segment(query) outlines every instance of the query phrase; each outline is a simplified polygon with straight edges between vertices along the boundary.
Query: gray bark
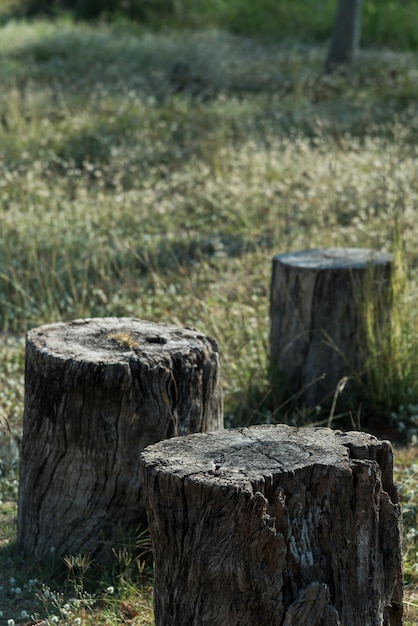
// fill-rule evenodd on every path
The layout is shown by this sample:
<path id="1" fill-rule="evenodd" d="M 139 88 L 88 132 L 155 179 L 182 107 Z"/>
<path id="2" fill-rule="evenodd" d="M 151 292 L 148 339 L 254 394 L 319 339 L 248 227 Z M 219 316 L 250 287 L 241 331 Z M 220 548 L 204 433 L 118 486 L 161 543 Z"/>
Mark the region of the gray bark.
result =
<path id="1" fill-rule="evenodd" d="M 352 62 L 360 41 L 361 25 L 362 0 L 339 0 L 337 12 L 330 46 L 326 62 L 326 71 L 331 71 L 341 65 L 347 65 Z"/>
<path id="2" fill-rule="evenodd" d="M 287 397 L 295 396 L 299 403 L 312 407 L 319 405 L 329 408 L 342 386 L 341 381 L 348 379 L 338 399 L 338 409 L 342 411 L 355 409 L 358 400 L 354 382 L 360 379 L 366 368 L 367 354 L 364 327 L 364 304 L 367 299 L 373 305 L 376 325 L 382 330 L 390 315 L 390 289 L 391 255 L 370 250 L 353 248 L 339 249 L 332 248 L 301 251 L 277 256 L 273 259 L 270 308 L 270 356 L 273 386 L 284 388 Z"/>
<path id="3" fill-rule="evenodd" d="M 146 524 L 139 460 L 140 451 L 149 444 L 175 435 L 223 428 L 223 416 L 219 353 L 215 342 L 194 329 L 127 318 L 97 318 L 45 325 L 30 331 L 27 336 L 25 375 L 25 402 L 18 515 L 18 547 L 27 552 L 43 555 L 51 550 L 58 554 L 90 552 L 97 557 L 105 554 L 121 533 Z"/>
<path id="4" fill-rule="evenodd" d="M 388 626 L 400 626 L 402 622 L 402 596 L 401 513 L 393 477 L 393 459 L 390 443 L 360 432 L 344 433 L 327 429 L 299 429 L 281 425 L 256 427 L 176 438 L 150 446 L 143 451 L 141 459 L 154 558 L 154 597 L 156 626 L 232 626 Z"/>

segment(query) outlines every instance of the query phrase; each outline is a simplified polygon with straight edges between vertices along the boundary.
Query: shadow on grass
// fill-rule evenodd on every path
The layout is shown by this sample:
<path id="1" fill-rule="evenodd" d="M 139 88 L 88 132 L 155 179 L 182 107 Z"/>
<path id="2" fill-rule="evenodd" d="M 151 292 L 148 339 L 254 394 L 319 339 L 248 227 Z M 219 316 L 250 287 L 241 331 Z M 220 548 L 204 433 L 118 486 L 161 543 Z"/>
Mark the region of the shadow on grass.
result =
<path id="1" fill-rule="evenodd" d="M 137 600 L 137 595 L 149 596 L 151 610 L 152 571 L 148 560 L 139 562 L 136 557 L 126 551 L 113 560 L 102 564 L 91 562 L 88 556 L 75 555 L 61 558 L 52 554 L 41 559 L 26 556 L 19 552 L 14 539 L 0 547 L 0 608 L 4 617 L 20 622 L 23 617 L 33 616 L 40 619 L 51 619 L 54 615 L 68 623 L 78 615 L 85 615 L 86 611 L 92 612 L 88 624 L 95 623 L 94 613 L 109 608 L 108 614 L 113 608 L 118 624 L 120 616 L 120 605 L 127 593 Z"/>
<path id="2" fill-rule="evenodd" d="M 104 97 L 152 98 L 161 106 L 179 98 L 190 100 L 196 104 L 209 102 L 221 96 L 234 99 L 251 98 L 253 104 L 239 114 L 254 118 L 271 114 L 271 97 L 275 103 L 279 126 L 282 132 L 290 132 L 294 128 L 309 135 L 315 135 L 312 116 L 325 121 L 331 116 L 336 125 L 346 126 L 349 122 L 351 131 L 360 135 L 368 129 L 372 120 L 385 124 L 393 117 L 393 110 L 402 110 L 418 99 L 418 93 L 408 77 L 408 62 L 395 55 L 364 53 L 350 73 L 336 73 L 332 76 L 324 75 L 323 68 L 325 49 L 293 42 L 263 43 L 213 31 L 191 33 L 152 33 L 141 30 L 139 26 L 128 22 L 111 26 L 40 21 L 13 25 L 17 35 L 3 48 L 2 59 L 5 78 L 13 72 L 15 83 L 24 87 L 27 82 L 52 90 L 52 98 L 60 99 L 64 93 L 75 95 L 79 98 Z"/>

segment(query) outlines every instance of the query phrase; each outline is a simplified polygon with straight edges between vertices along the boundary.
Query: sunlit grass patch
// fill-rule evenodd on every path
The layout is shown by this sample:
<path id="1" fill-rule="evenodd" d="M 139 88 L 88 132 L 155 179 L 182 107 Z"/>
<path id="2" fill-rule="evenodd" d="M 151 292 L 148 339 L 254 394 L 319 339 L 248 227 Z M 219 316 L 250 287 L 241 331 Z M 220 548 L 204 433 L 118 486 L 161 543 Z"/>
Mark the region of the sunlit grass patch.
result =
<path id="1" fill-rule="evenodd" d="M 418 494 L 417 489 L 418 467 L 417 463 L 418 457 L 418 449 L 415 445 L 405 449 L 395 449 L 394 478 L 398 488 L 402 511 L 404 540 L 403 541 L 404 569 L 405 582 L 404 603 L 404 620 L 406 626 L 412 626 L 418 624 L 418 539 L 416 531 L 418 522 Z"/>

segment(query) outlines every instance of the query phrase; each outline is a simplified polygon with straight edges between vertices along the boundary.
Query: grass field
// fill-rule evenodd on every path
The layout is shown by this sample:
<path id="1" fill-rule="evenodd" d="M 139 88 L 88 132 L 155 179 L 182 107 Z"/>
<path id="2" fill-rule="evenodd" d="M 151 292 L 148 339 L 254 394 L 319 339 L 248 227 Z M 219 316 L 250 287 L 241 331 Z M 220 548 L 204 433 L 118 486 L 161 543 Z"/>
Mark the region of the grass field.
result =
<path id="1" fill-rule="evenodd" d="M 150 572 L 140 567 L 130 551 L 118 555 L 110 570 L 98 571 L 84 562 L 22 562 L 13 551 L 18 480 L 18 444 L 23 406 L 23 364 L 25 330 L 46 322 L 85 316 L 124 315 L 194 326 L 218 340 L 222 355 L 226 425 L 233 426 L 296 417 L 274 412 L 268 375 L 269 285 L 272 256 L 286 251 L 323 246 L 365 246 L 400 253 L 408 276 L 399 291 L 390 352 L 375 366 L 376 384 L 368 390 L 367 405 L 386 424 L 412 432 L 418 423 L 416 303 L 418 168 L 418 82 L 416 53 L 364 48 L 351 74 L 323 75 L 326 45 L 289 40 L 270 43 L 213 29 L 153 32 L 123 21 L 86 25 L 67 18 L 56 21 L 5 21 L 0 28 L 0 272 L 0 612 L 0 624 L 26 622 L 32 614 L 51 624 L 152 624 Z M 418 540 L 416 536 L 418 448 L 397 451 L 396 478 L 400 488 L 405 520 L 405 575 L 408 586 L 406 624 L 417 624 L 414 590 L 418 583 Z"/>
<path id="2" fill-rule="evenodd" d="M 99 19 L 111 22 L 133 20 L 139 27 L 144 26 L 160 32 L 169 29 L 203 30 L 209 27 L 224 30 L 240 35 L 280 41 L 291 39 L 313 43 L 323 43 L 329 40 L 336 12 L 337 0 L 323 0 L 319 3 L 315 0 L 259 0 L 255 3 L 247 0 L 100 0 L 29 0 L 0 0 L 0 20 L 7 20 L 12 16 L 32 18 L 41 15 L 61 15 L 65 10 L 78 19 Z M 368 0 L 362 6 L 362 44 L 366 47 L 380 47 L 405 51 L 418 49 L 418 0 Z"/>

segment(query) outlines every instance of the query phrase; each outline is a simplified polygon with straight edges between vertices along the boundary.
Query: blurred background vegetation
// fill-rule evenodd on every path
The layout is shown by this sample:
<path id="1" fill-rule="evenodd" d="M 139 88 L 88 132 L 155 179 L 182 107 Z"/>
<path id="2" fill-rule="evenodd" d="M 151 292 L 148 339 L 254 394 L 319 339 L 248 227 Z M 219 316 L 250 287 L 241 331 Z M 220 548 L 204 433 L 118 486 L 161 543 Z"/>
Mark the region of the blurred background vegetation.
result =
<path id="1" fill-rule="evenodd" d="M 329 39 L 335 17 L 337 1 L 332 0 L 247 0 L 3 0 L 0 4 L 3 15 L 24 17 L 55 16 L 67 13 L 80 20 L 133 20 L 138 24 L 154 29 L 177 28 L 197 29 L 211 27 L 218 28 L 242 35 L 280 40 L 287 38 L 296 38 L 306 43 L 323 42 Z M 399 50 L 418 50 L 418 0 L 365 0 L 362 15 L 362 44 L 366 47 L 381 46 Z"/>

